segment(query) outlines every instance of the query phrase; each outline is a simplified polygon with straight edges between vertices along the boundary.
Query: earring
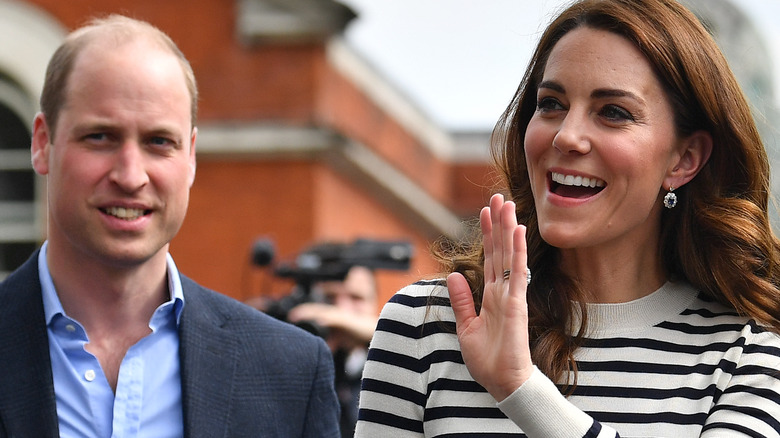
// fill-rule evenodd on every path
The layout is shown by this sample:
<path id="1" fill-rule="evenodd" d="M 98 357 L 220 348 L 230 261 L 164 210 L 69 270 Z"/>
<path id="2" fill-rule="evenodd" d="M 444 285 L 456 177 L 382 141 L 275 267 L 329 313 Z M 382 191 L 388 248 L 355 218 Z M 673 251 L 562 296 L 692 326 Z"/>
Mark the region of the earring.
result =
<path id="1" fill-rule="evenodd" d="M 663 202 L 664 207 L 668 209 L 670 209 L 674 208 L 677 204 L 677 197 L 675 193 L 673 193 L 674 187 L 670 186 L 668 193 L 665 196 Z"/>

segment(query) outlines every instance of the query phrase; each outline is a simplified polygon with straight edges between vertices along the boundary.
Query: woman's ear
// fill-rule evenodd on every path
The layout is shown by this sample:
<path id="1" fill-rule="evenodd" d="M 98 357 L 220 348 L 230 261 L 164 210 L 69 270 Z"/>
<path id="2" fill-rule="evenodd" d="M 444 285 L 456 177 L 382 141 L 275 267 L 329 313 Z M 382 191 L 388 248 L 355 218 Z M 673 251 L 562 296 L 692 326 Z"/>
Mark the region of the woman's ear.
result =
<path id="1" fill-rule="evenodd" d="M 686 184 L 697 175 L 707 162 L 712 152 L 713 142 L 711 134 L 703 130 L 699 130 L 682 140 L 679 158 L 672 166 L 664 180 L 664 186 L 667 190 L 671 187 L 678 188 Z"/>
<path id="2" fill-rule="evenodd" d="M 46 175 L 49 171 L 49 157 L 52 139 L 49 127 L 42 113 L 37 113 L 34 119 L 31 143 L 31 157 L 33 169 L 40 175 Z"/>

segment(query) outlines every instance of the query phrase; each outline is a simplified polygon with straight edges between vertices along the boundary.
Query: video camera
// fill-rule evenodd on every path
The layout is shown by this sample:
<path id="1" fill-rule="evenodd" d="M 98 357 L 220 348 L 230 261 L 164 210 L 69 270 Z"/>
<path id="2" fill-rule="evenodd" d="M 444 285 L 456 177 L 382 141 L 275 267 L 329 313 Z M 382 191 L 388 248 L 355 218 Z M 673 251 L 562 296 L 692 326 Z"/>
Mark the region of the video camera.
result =
<path id="1" fill-rule="evenodd" d="M 297 256 L 294 263 L 280 263 L 272 270 L 277 277 L 295 280 L 295 286 L 290 294 L 270 304 L 264 311 L 278 319 L 288 322 L 287 315 L 292 308 L 307 302 L 317 302 L 319 298 L 312 295 L 312 287 L 315 283 L 323 281 L 343 281 L 353 266 L 362 266 L 370 269 L 395 270 L 404 271 L 409 269 L 413 251 L 411 243 L 404 241 L 383 241 L 367 239 L 358 239 L 351 243 L 324 243 L 311 246 Z M 253 247 L 252 260 L 255 265 L 264 266 L 270 264 L 273 259 L 273 243 L 265 239 L 259 239 Z M 327 330 L 312 321 L 306 321 L 295 324 L 323 338 L 327 336 Z"/>

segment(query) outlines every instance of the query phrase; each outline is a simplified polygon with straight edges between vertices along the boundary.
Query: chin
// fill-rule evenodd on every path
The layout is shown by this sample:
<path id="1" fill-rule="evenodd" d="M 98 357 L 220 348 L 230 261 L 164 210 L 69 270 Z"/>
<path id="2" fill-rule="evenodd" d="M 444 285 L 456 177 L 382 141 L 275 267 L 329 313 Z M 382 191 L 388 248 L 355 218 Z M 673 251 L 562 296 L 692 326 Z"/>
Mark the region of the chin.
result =
<path id="1" fill-rule="evenodd" d="M 104 248 L 104 252 L 103 256 L 108 263 L 118 267 L 131 267 L 140 265 L 153 258 L 162 250 L 158 245 L 116 245 L 111 248 Z"/>
<path id="2" fill-rule="evenodd" d="M 577 248 L 577 243 L 582 239 L 579 233 L 573 233 L 571 229 L 575 228 L 571 225 L 561 224 L 554 226 L 540 227 L 540 236 L 545 242 L 554 247 L 561 249 Z"/>

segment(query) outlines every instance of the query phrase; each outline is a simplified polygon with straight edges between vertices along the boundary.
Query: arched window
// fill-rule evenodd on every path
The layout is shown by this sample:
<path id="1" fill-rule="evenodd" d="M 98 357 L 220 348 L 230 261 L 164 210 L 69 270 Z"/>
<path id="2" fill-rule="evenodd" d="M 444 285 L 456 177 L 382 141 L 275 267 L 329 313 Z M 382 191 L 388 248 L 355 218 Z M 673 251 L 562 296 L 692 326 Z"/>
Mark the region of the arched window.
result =
<path id="1" fill-rule="evenodd" d="M 45 200 L 44 179 L 36 176 L 31 166 L 30 147 L 32 121 L 38 108 L 38 102 L 48 61 L 64 37 L 66 29 L 43 9 L 24 2 L 0 1 L 0 41 L 4 42 L 0 47 L 0 280 L 6 276 L 30 256 L 45 237 Z"/>
<path id="2" fill-rule="evenodd" d="M 36 247 L 40 238 L 40 231 L 36 221 L 36 189 L 35 174 L 31 168 L 30 145 L 31 136 L 29 128 L 31 121 L 26 120 L 33 112 L 31 104 L 19 87 L 8 79 L 0 76 L 0 279 L 26 260 Z"/>

